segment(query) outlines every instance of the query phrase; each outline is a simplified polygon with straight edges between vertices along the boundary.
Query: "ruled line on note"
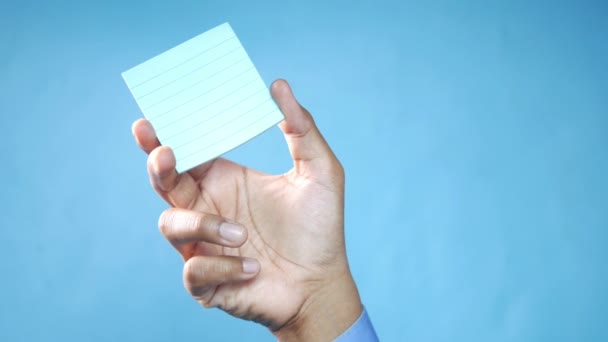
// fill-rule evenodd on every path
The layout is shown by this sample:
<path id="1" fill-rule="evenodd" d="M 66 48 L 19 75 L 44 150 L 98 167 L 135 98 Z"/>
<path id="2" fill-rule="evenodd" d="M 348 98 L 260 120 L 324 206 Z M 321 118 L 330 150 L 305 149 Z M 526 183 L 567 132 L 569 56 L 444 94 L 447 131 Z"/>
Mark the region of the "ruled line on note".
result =
<path id="1" fill-rule="evenodd" d="M 180 103 L 176 106 L 166 111 L 156 115 L 151 119 L 155 119 L 163 116 L 174 111 L 175 110 L 184 106 L 204 96 L 209 93 L 213 92 L 213 91 L 218 89 L 220 87 L 216 87 L 207 92 L 200 94 L 186 101 Z M 217 100 L 221 100 L 224 97 L 229 95 L 235 92 L 249 84 L 257 80 L 255 79 L 249 82 L 238 88 L 234 91 L 228 94 L 224 95 L 220 98 Z M 224 85 L 235 79 L 236 79 L 248 73 L 244 72 L 236 76 L 232 79 L 227 80 L 223 85 Z M 210 103 L 211 104 L 214 102 Z"/>
<path id="2" fill-rule="evenodd" d="M 219 126 L 215 126 L 214 129 L 215 130 L 222 128 L 227 125 L 233 122 L 255 110 L 262 106 L 270 101 L 271 100 L 264 100 L 263 102 L 258 104 L 252 108 L 236 117 L 233 118 L 233 120 Z M 174 146 L 174 149 L 178 149 L 191 143 L 195 142 L 200 139 L 202 139 L 209 133 L 214 131 L 209 130 L 206 134 L 199 134 L 199 136 L 195 139 L 183 144 Z M 200 123 L 196 126 L 199 126 L 205 122 L 209 121 L 210 120 L 214 118 L 210 118 L 210 119 Z M 171 136 L 170 138 L 166 138 L 167 140 L 171 139 Z M 174 137 L 178 135 L 173 136 Z M 184 133 L 186 132 L 181 132 Z"/>
<path id="3" fill-rule="evenodd" d="M 237 51 L 240 51 L 242 48 L 238 47 L 226 54 L 219 57 L 211 62 L 201 66 L 185 74 L 174 80 L 164 84 L 157 88 L 145 94 L 136 97 L 136 100 L 140 100 L 145 97 L 150 95 L 172 84 L 181 80 L 186 77 L 191 76 L 193 73 L 203 69 L 229 55 Z M 248 60 L 248 58 L 243 58 L 238 62 Z M 218 73 L 224 70 L 226 70 L 222 68 Z M 229 68 L 235 64 L 233 64 L 225 69 Z M 203 81 L 205 80 L 201 80 L 201 82 Z M 236 64 L 239 62 L 235 63 Z"/>
<path id="4" fill-rule="evenodd" d="M 173 121 L 158 128 L 158 130 L 162 130 L 172 125 L 177 122 L 194 114 L 200 113 L 202 110 L 210 106 L 223 100 L 229 96 L 234 94 L 238 92 L 240 90 L 252 84 L 258 80 L 256 79 L 255 79 L 243 84 L 238 88 L 230 93 L 226 94 L 221 97 L 216 99 L 212 102 L 206 103 L 201 107 L 200 107 L 193 111 L 188 113 L 185 115 L 177 118 Z M 151 121 L 153 120 L 155 119 L 151 119 Z"/>
<path id="5" fill-rule="evenodd" d="M 221 45 L 237 37 L 235 36 L 228 38 L 215 46 L 203 51 L 196 55 L 162 72 L 157 74 L 142 82 L 138 84 L 131 87 L 131 89 L 134 89 L 160 76 L 167 72 L 172 70 L 190 61 L 195 59 L 201 55 L 207 52 L 212 50 L 216 47 Z"/>
<path id="6" fill-rule="evenodd" d="M 182 157 L 184 159 L 185 159 L 203 151 L 226 140 L 231 138 L 230 137 L 226 137 L 226 138 L 214 142 L 206 146 L 201 149 L 190 154 Z M 247 126 L 235 132 L 232 133 L 237 134 L 256 124 L 258 122 L 253 122 Z M 268 112 L 263 116 L 259 118 L 262 119 L 278 111 L 278 109 L 274 109 Z"/>
<path id="7" fill-rule="evenodd" d="M 170 96 L 166 97 L 151 105 L 147 106 L 144 110 L 147 110 L 159 104 L 164 102 L 169 99 L 184 92 L 185 91 L 193 88 L 194 86 L 208 81 L 208 79 L 204 79 L 188 87 L 182 89 L 176 93 L 175 93 Z M 222 83 L 216 86 L 217 87 L 224 85 L 250 71 L 253 70 L 253 66 Z M 221 73 L 221 72 L 229 69 L 229 68 L 239 64 L 239 62 L 232 64 L 228 67 L 216 73 L 216 75 Z M 207 93 L 214 90 L 215 89 L 210 89 Z M 240 61 L 245 61 L 248 59 L 243 59 Z M 206 95 L 205 93 L 200 96 Z"/>
<path id="8" fill-rule="evenodd" d="M 212 114 L 214 115 L 207 116 L 202 120 L 192 125 L 186 129 L 179 132 L 176 132 L 172 135 L 165 137 L 165 140 L 168 141 L 173 138 L 189 131 L 201 125 L 202 124 L 207 122 L 223 114 L 227 111 L 237 106 L 251 98 L 255 95 L 262 91 L 266 89 L 261 89 L 255 93 L 237 102 L 231 106 L 219 112 Z M 271 100 L 266 98 L 263 102 L 251 109 L 242 114 L 244 115 L 252 111 L 256 108 Z M 176 146 L 177 149 L 180 146 Z"/>
<path id="9" fill-rule="evenodd" d="M 282 120 L 283 116 L 270 95 L 268 89 L 238 38 L 229 24 L 225 23 L 195 37 L 123 73 L 123 77 L 143 114 L 151 123 L 161 144 L 171 147 L 175 155 L 177 172 L 184 172 L 226 152 L 262 133 Z"/>

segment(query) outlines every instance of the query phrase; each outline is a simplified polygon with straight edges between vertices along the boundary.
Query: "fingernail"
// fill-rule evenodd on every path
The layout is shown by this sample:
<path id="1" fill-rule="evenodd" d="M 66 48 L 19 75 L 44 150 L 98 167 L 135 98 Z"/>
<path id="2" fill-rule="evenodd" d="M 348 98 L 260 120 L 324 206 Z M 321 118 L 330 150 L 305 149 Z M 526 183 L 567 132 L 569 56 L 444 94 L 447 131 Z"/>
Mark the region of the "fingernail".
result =
<path id="1" fill-rule="evenodd" d="M 247 258 L 243 260 L 243 272 L 246 273 L 253 274 L 258 272 L 260 268 L 260 267 L 259 263 L 254 259 Z"/>
<path id="2" fill-rule="evenodd" d="M 221 237 L 226 240 L 232 242 L 242 242 L 245 232 L 242 226 L 226 222 L 224 222 L 220 225 L 219 232 Z"/>

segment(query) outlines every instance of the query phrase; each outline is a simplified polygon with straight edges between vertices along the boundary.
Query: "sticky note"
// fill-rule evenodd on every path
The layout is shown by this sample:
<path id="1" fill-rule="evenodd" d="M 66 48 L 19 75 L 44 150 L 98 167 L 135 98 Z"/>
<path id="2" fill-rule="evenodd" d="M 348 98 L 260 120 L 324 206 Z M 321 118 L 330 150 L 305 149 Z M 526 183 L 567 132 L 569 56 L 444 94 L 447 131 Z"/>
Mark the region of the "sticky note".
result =
<path id="1" fill-rule="evenodd" d="M 162 145 L 171 147 L 176 157 L 176 168 L 178 172 L 183 172 L 223 154 L 253 138 L 283 120 L 283 116 L 270 95 L 268 89 L 229 23 L 224 23 L 185 42 L 122 73 L 123 78 L 144 115 L 150 121 Z"/>

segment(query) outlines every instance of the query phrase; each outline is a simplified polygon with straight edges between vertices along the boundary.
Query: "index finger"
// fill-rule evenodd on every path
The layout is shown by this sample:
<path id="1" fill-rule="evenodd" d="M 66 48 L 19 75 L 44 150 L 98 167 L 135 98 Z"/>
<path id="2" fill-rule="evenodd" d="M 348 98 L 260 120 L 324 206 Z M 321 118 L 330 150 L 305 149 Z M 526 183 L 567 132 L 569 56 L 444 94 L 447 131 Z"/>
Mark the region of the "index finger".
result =
<path id="1" fill-rule="evenodd" d="M 135 138 L 137 145 L 148 155 L 162 144 L 160 142 L 151 123 L 147 119 L 141 118 L 132 123 L 132 132 Z M 202 179 L 217 159 L 214 159 L 209 161 L 191 169 L 187 173 L 196 181 Z"/>
<path id="2" fill-rule="evenodd" d="M 133 123 L 132 128 L 132 132 L 139 147 L 147 154 L 151 153 L 156 147 L 160 146 L 160 143 L 152 126 L 150 122 L 146 119 L 140 118 Z"/>

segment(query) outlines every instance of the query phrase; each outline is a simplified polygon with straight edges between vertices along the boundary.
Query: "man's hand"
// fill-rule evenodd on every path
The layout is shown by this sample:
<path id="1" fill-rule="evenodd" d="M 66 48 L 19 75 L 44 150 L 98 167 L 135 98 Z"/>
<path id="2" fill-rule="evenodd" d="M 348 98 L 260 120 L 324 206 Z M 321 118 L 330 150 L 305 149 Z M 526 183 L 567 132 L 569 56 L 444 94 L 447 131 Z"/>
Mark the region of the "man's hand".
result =
<path id="1" fill-rule="evenodd" d="M 175 172 L 175 159 L 171 149 L 160 145 L 149 122 L 141 118 L 133 124 L 133 133 L 138 144 L 148 155 L 148 170 L 152 186 L 171 207 L 160 215 L 159 226 L 162 233 L 184 258 L 183 280 L 185 287 L 196 300 L 206 307 L 217 307 L 237 317 L 258 322 L 268 327 L 280 340 L 315 341 L 331 340 L 347 329 L 361 314 L 362 309 L 358 293 L 347 263 L 344 238 L 344 173 L 341 165 L 318 130 L 311 116 L 295 99 L 287 82 L 280 80 L 273 82 L 271 93 L 286 118 L 280 125 L 295 165 L 290 171 L 281 175 L 267 175 L 220 158 L 213 160 L 182 174 Z"/>

